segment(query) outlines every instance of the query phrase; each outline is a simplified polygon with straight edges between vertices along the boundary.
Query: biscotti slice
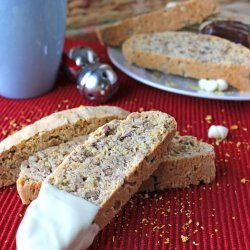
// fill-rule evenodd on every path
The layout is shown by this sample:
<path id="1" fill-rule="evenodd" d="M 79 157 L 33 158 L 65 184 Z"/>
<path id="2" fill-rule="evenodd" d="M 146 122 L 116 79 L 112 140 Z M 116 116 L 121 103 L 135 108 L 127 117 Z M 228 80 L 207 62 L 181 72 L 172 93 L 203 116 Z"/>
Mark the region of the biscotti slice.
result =
<path id="1" fill-rule="evenodd" d="M 101 42 L 107 45 L 116 46 L 121 45 L 124 41 L 130 37 L 135 34 L 159 32 L 170 30 L 177 30 L 196 23 L 200 23 L 202 21 L 207 17 L 217 12 L 218 12 L 218 5 L 216 0 L 186 0 L 188 1 L 169 2 L 166 7 L 155 11 L 130 18 L 124 20 L 114 24 L 107 26 L 101 28 L 97 30 L 97 34 Z"/>
<path id="2" fill-rule="evenodd" d="M 187 187 L 190 185 L 197 185 L 202 181 L 209 184 L 215 176 L 214 151 L 211 145 L 197 140 L 197 138 L 190 136 L 175 136 L 170 144 L 168 154 L 164 157 L 164 161 L 149 179 L 142 184 L 141 191 L 150 191 L 159 190 L 167 188 L 182 188 Z M 67 154 L 68 155 L 78 144 L 82 144 L 86 140 L 87 136 L 81 136 L 69 142 L 40 151 L 29 157 L 28 160 L 24 161 L 21 166 L 21 171 L 17 183 L 17 189 L 20 197 L 23 203 L 27 204 L 36 198 L 39 192 L 42 182 L 51 173 L 61 164 Z"/>
<path id="3" fill-rule="evenodd" d="M 49 116 L 45 117 L 31 125 L 27 126 L 21 130 L 1 141 L 0 146 L 0 187 L 14 184 L 20 171 L 20 163 L 29 157 L 28 156 L 38 151 L 48 147 L 60 144 L 60 143 L 68 141 L 75 137 L 88 134 L 100 126 L 114 119 L 124 119 L 128 114 L 128 112 L 118 107 L 104 106 L 99 106 L 97 107 L 80 107 L 55 113 Z"/>
<path id="4" fill-rule="evenodd" d="M 191 185 L 197 185 L 201 182 L 208 183 L 212 182 L 214 180 L 216 171 L 215 164 L 215 155 L 213 146 L 211 145 L 197 140 L 197 138 L 190 136 L 175 136 L 170 144 L 168 153 L 165 157 L 163 162 L 159 166 L 157 170 L 152 174 L 150 178 L 143 183 L 139 191 L 150 191 L 161 190 L 169 188 L 183 188 L 187 187 Z"/>
<path id="5" fill-rule="evenodd" d="M 174 136 L 176 131 L 176 122 L 174 118 L 164 113 L 157 111 L 150 111 L 139 113 L 133 113 L 128 116 L 126 120 L 115 120 L 104 125 L 91 134 L 88 139 L 83 145 L 79 145 L 46 180 L 51 184 L 61 190 L 65 191 L 82 198 L 98 206 L 99 210 L 94 220 L 95 224 L 102 228 L 109 222 L 120 209 L 139 188 L 144 180 L 148 179 L 161 162 L 168 149 L 168 145 Z"/>
<path id="6" fill-rule="evenodd" d="M 88 134 L 84 136 L 76 137 L 71 141 L 47 148 L 41 151 L 36 152 L 23 162 L 20 167 L 21 171 L 17 180 L 16 184 L 18 193 L 21 199 L 23 204 L 29 204 L 33 200 L 37 198 L 42 183 L 48 175 L 49 175 L 61 164 L 65 157 L 69 155 L 74 149 L 77 145 L 82 144 L 88 138 Z"/>
<path id="7" fill-rule="evenodd" d="M 196 34 L 188 32 L 162 32 L 164 33 L 144 34 L 136 35 L 127 40 L 123 45 L 123 54 L 128 61 L 142 67 L 153 69 L 172 74 L 179 75 L 186 77 L 214 79 L 223 79 L 236 88 L 243 91 L 250 91 L 250 50 L 242 45 L 234 43 L 224 39 L 210 35 Z"/>

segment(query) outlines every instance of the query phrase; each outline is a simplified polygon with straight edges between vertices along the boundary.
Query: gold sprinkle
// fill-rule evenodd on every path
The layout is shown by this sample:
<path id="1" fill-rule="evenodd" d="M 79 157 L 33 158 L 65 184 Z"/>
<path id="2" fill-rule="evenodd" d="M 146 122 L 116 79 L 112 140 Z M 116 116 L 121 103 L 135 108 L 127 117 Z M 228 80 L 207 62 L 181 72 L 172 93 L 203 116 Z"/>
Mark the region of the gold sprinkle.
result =
<path id="1" fill-rule="evenodd" d="M 172 81 L 165 81 L 165 85 L 172 87 L 178 86 L 178 84 Z"/>
<path id="2" fill-rule="evenodd" d="M 211 123 L 212 119 L 212 116 L 211 115 L 207 115 L 205 118 L 205 120 L 209 123 Z"/>
<path id="3" fill-rule="evenodd" d="M 230 129 L 233 130 L 237 130 L 238 129 L 238 125 L 234 124 L 230 126 Z"/>
<path id="4" fill-rule="evenodd" d="M 115 242 L 115 236 L 112 237 L 113 242 Z"/>
<path id="5" fill-rule="evenodd" d="M 237 142 L 236 147 L 238 147 L 239 148 L 241 144 L 241 142 Z"/>
<path id="6" fill-rule="evenodd" d="M 189 239 L 189 237 L 187 236 L 181 235 L 181 239 L 183 243 L 184 241 L 184 243 L 188 241 Z"/>
<path id="7" fill-rule="evenodd" d="M 143 112 L 144 110 L 143 106 L 142 108 L 141 106 L 139 109 L 139 112 Z"/>
<path id="8" fill-rule="evenodd" d="M 190 83 L 191 84 L 187 84 L 187 87 L 191 89 L 197 90 L 201 90 L 200 89 L 197 85 Z"/>
<path id="9" fill-rule="evenodd" d="M 166 238 L 164 242 L 164 244 L 169 244 L 170 242 L 170 238 Z"/>
<path id="10" fill-rule="evenodd" d="M 244 127 L 244 128 L 241 129 L 246 132 L 247 130 L 248 129 Z"/>
<path id="11" fill-rule="evenodd" d="M 215 231 L 216 234 L 218 231 L 218 229 L 213 230 Z"/>
<path id="12" fill-rule="evenodd" d="M 146 218 L 143 218 L 141 222 L 142 224 L 143 222 L 146 226 L 149 222 Z"/>
<path id="13" fill-rule="evenodd" d="M 246 179 L 247 178 L 243 178 L 240 180 L 242 182 L 240 183 L 247 184 L 245 183 L 250 182 L 250 180 Z"/>
<path id="14" fill-rule="evenodd" d="M 19 216 L 21 219 L 23 215 L 20 213 Z"/>

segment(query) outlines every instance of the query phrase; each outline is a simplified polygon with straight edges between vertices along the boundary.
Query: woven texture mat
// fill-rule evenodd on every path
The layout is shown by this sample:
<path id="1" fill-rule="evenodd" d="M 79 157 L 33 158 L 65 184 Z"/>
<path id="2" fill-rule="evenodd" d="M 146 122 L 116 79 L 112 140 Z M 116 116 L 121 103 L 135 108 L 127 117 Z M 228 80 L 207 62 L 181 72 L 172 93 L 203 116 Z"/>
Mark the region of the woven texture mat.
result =
<path id="1" fill-rule="evenodd" d="M 201 185 L 181 190 L 168 190 L 156 193 L 135 195 L 121 211 L 103 231 L 99 233 L 90 249 L 204 249 L 250 249 L 250 224 L 249 211 L 250 201 L 249 197 L 250 177 L 250 102 L 230 102 L 200 99 L 173 94 L 154 89 L 136 82 L 117 70 L 121 86 L 119 92 L 108 104 L 116 105 L 131 111 L 158 109 L 174 116 L 178 123 L 178 129 L 182 135 L 193 135 L 215 145 L 217 174 L 215 182 L 209 185 Z M 94 105 L 92 103 L 83 99 L 78 93 L 73 83 L 67 81 L 60 75 L 57 84 L 53 91 L 41 97 L 29 100 L 17 101 L 0 98 L 0 116 L 1 140 L 20 128 L 56 111 L 76 107 L 80 105 Z M 15 186 L 0 189 L 0 250 L 6 250 L 15 249 L 15 235 L 26 209 L 19 199 Z M 207 132 L 210 124 L 222 124 L 230 128 L 228 139 L 218 144 L 207 137 Z M 91 46 L 101 56 L 101 62 L 111 63 L 107 57 L 106 50 L 97 43 L 93 43 L 66 41 L 66 50 L 72 46 L 82 44 Z"/>

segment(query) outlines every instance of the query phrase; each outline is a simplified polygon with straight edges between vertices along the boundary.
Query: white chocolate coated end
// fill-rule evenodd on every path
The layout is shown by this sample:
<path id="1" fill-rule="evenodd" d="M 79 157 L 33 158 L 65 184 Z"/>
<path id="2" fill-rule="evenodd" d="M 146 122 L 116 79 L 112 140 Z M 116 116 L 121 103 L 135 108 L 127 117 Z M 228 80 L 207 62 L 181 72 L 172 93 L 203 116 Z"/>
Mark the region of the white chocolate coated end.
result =
<path id="1" fill-rule="evenodd" d="M 221 139 L 225 139 L 227 137 L 229 129 L 225 127 L 220 125 L 217 126 L 213 125 L 209 128 L 208 133 L 208 137 L 210 138 Z"/>
<path id="2" fill-rule="evenodd" d="M 99 207 L 92 203 L 64 191 L 60 190 L 48 183 L 44 182 L 40 191 L 37 199 L 32 202 L 28 208 L 24 217 L 18 229 L 16 238 L 17 246 L 17 250 L 58 250 L 65 249 L 69 250 L 87 249 L 92 243 L 94 238 L 99 231 L 99 226 L 92 223 L 99 209 Z"/>

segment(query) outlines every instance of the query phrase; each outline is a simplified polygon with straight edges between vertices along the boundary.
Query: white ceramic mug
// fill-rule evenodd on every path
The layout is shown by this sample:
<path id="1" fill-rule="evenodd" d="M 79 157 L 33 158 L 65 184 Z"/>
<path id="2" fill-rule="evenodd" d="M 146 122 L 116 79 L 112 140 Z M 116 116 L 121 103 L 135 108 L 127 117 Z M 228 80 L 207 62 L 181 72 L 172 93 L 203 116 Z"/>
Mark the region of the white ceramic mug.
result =
<path id="1" fill-rule="evenodd" d="M 62 55 L 65 30 L 67 0 L 1 0 L 0 7 L 0 95 L 9 98 L 14 98 L 18 99 L 34 97 L 45 93 L 53 88 L 56 78 Z"/>

